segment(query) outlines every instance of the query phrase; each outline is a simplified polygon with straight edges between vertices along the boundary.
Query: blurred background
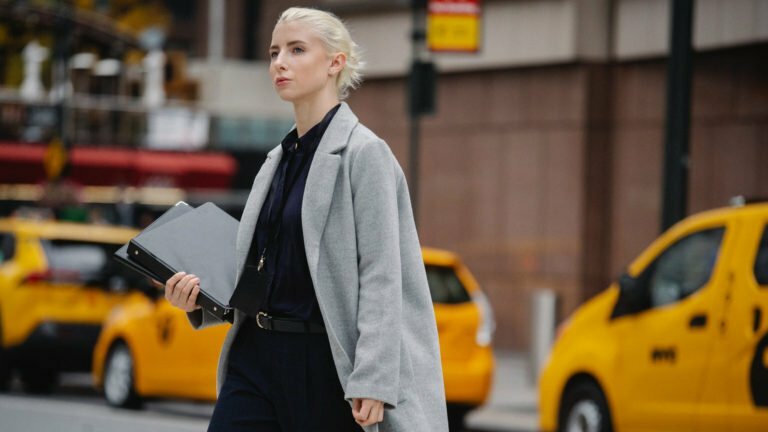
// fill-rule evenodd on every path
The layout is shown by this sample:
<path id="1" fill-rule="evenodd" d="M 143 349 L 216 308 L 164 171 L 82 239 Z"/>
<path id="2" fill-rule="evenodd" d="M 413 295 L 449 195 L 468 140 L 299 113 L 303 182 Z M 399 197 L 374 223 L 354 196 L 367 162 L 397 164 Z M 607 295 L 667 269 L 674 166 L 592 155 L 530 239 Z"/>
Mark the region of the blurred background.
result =
<path id="1" fill-rule="evenodd" d="M 684 17 L 675 28 L 673 1 L 665 0 L 501 0 L 436 2 L 397 0 L 26 0 L 0 0 L 0 217 L 44 218 L 142 228 L 180 199 L 196 206 L 210 200 L 239 219 L 253 179 L 266 155 L 292 127 L 292 107 L 275 96 L 268 72 L 268 47 L 277 15 L 289 6 L 313 6 L 334 12 L 347 23 L 367 62 L 364 85 L 347 100 L 363 123 L 388 142 L 409 177 L 422 245 L 458 253 L 483 290 L 496 320 L 493 344 L 501 370 L 528 374 L 538 329 L 534 325 L 544 312 L 544 341 L 554 338 L 554 326 L 611 283 L 643 249 L 670 225 L 662 214 L 673 206 L 681 216 L 726 205 L 733 196 L 768 196 L 768 2 L 763 0 L 691 0 L 687 32 Z M 523 379 L 518 395 L 533 391 L 535 379 Z M 521 411 L 535 413 L 535 400 L 523 400 Z M 685 49 L 670 55 L 676 36 Z M 517 430 L 533 428 L 528 417 Z"/>

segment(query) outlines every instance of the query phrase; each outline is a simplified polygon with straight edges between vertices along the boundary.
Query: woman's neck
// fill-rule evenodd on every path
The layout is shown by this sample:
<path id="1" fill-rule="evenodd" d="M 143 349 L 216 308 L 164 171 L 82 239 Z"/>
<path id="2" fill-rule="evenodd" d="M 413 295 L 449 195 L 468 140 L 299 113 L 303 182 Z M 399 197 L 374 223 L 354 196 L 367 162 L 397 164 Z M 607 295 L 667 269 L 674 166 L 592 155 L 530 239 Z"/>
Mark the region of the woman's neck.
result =
<path id="1" fill-rule="evenodd" d="M 318 97 L 313 100 L 307 101 L 298 101 L 294 103 L 294 112 L 297 131 L 299 137 L 303 136 L 310 129 L 315 125 L 319 123 L 330 110 L 340 102 L 335 95 L 333 96 Z"/>

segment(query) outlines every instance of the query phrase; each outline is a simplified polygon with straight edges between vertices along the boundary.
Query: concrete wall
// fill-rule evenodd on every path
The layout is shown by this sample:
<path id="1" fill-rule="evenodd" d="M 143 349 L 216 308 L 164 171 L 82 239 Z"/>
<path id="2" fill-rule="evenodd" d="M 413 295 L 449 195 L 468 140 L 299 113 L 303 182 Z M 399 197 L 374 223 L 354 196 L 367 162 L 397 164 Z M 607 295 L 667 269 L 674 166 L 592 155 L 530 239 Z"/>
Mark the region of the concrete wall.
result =
<path id="1" fill-rule="evenodd" d="M 440 77 L 437 115 L 424 121 L 421 153 L 419 227 L 422 244 L 454 250 L 462 255 L 490 297 L 497 313 L 498 339 L 503 346 L 519 348 L 527 347 L 530 292 L 540 288 L 551 288 L 562 294 L 565 309 L 572 309 L 579 302 L 578 285 L 581 273 L 584 190 L 584 74 L 581 67 L 564 66 L 549 68 L 490 72 L 482 74 L 453 74 Z M 399 79 L 369 81 L 350 100 L 351 105 L 366 124 L 388 141 L 404 168 L 408 170 L 407 121 L 404 115 L 404 87 Z"/>

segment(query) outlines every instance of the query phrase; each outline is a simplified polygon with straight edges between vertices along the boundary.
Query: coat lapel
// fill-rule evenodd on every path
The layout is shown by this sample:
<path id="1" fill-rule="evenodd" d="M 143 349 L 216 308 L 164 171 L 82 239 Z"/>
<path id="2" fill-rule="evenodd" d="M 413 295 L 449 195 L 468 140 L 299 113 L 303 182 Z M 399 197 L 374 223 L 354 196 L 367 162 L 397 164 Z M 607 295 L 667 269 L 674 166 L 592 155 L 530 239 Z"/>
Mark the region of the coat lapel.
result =
<path id="1" fill-rule="evenodd" d="M 311 276 L 317 288 L 317 268 L 319 257 L 320 242 L 326 224 L 338 174 L 341 163 L 341 158 L 339 154 L 347 145 L 351 132 L 358 122 L 357 118 L 346 103 L 342 102 L 341 106 L 331 121 L 318 146 L 308 174 L 302 206 L 302 223 L 306 256 Z"/>
<path id="2" fill-rule="evenodd" d="M 254 182 L 240 221 L 236 244 L 236 250 L 238 261 L 238 280 L 244 266 L 260 212 L 268 192 L 283 152 L 281 144 L 270 152 L 254 180 Z"/>

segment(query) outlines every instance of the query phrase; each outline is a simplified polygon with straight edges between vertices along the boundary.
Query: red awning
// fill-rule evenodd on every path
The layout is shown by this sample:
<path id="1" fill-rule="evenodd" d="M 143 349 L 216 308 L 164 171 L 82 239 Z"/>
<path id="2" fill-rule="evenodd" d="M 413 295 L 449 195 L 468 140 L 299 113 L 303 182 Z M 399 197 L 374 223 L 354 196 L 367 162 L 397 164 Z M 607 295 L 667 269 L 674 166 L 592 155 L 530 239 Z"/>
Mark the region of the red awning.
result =
<path id="1" fill-rule="evenodd" d="M 70 180 L 85 185 L 103 186 L 123 184 L 133 186 L 161 186 L 185 188 L 207 188 L 228 189 L 237 167 L 235 159 L 229 154 L 208 152 L 164 152 L 145 150 L 111 148 L 75 147 L 70 150 Z M 8 184 L 29 183 L 40 183 L 46 180 L 43 162 L 46 146 L 38 144 L 28 144 L 0 142 L 0 183 Z"/>

